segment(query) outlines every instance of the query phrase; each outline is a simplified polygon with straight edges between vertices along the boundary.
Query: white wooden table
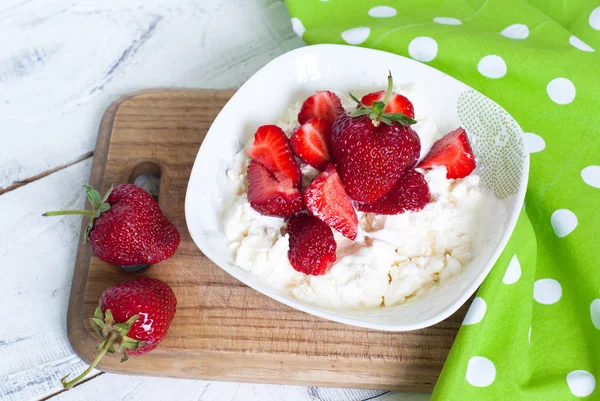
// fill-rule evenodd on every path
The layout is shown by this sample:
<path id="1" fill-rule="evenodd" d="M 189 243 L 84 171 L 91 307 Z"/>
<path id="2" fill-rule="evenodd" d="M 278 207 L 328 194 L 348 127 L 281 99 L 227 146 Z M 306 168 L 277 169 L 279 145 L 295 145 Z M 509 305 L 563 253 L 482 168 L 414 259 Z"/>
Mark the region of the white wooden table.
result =
<path id="1" fill-rule="evenodd" d="M 99 121 L 105 108 L 120 95 L 143 88 L 184 87 L 235 88 L 271 59 L 304 43 L 293 33 L 285 5 L 276 0 L 1 0 L 0 8 L 0 400 L 12 401 L 33 400 L 161 400 L 262 400 L 360 400 L 381 395 L 381 391 L 232 383 L 116 375 L 94 371 L 87 380 L 68 392 L 62 391 L 59 378 L 83 371 L 86 365 L 71 351 L 66 332 L 66 312 L 81 220 L 73 216 L 49 219 L 42 219 L 41 212 L 59 208 L 81 208 L 84 202 L 82 187 L 89 175 Z M 376 400 L 422 401 L 430 399 L 428 394 L 385 393 Z"/>

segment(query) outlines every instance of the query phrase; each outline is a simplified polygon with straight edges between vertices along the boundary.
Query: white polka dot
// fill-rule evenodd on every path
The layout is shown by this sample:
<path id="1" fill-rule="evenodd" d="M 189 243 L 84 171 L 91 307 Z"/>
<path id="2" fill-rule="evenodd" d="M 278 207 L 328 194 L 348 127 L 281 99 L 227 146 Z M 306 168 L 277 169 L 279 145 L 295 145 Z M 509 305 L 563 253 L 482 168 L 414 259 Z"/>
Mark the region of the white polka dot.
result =
<path id="1" fill-rule="evenodd" d="M 545 142 L 542 137 L 536 134 L 532 133 L 524 133 L 524 139 L 526 148 L 530 153 L 534 153 L 539 152 L 545 149 Z"/>
<path id="2" fill-rule="evenodd" d="M 575 36 L 571 36 L 569 39 L 569 43 L 576 48 L 583 51 L 588 52 L 595 52 L 595 50 L 580 39 L 579 38 Z"/>
<path id="3" fill-rule="evenodd" d="M 506 270 L 505 274 L 502 280 L 503 284 L 511 284 L 516 283 L 520 279 L 521 275 L 521 269 L 520 264 L 518 260 L 517 255 L 513 255 Z"/>
<path id="4" fill-rule="evenodd" d="M 569 388 L 572 394 L 577 397 L 585 397 L 590 395 L 595 390 L 596 380 L 594 376 L 587 371 L 583 370 L 574 370 L 567 374 L 566 379 Z"/>
<path id="5" fill-rule="evenodd" d="M 578 220 L 576 215 L 571 211 L 567 209 L 557 209 L 551 216 L 551 224 L 554 231 L 558 238 L 562 238 L 568 235 L 575 229 L 578 224 Z"/>
<path id="6" fill-rule="evenodd" d="M 589 185 L 596 188 L 600 188 L 600 166 L 593 165 L 585 168 L 581 170 L 581 176 L 584 182 Z"/>
<path id="7" fill-rule="evenodd" d="M 534 286 L 534 292 L 533 296 L 536 301 L 542 304 L 547 304 L 545 305 L 553 304 L 559 301 L 562 295 L 562 289 L 560 285 L 556 280 L 552 279 L 540 279 L 535 281 Z"/>
<path id="8" fill-rule="evenodd" d="M 598 30 L 600 30 L 600 6 L 596 8 L 595 8 L 590 15 L 589 19 L 589 23 L 592 28 Z"/>
<path id="9" fill-rule="evenodd" d="M 475 356 L 469 359 L 467 368 L 466 377 L 467 382 L 476 387 L 487 387 L 494 382 L 496 375 L 496 369 L 492 361 L 487 358 L 479 356 Z"/>
<path id="10" fill-rule="evenodd" d="M 410 56 L 414 59 L 423 62 L 427 62 L 431 61 L 437 56 L 438 47 L 437 43 L 433 38 L 421 36 L 414 39 L 410 42 L 408 49 Z"/>
<path id="11" fill-rule="evenodd" d="M 370 28 L 366 27 L 357 27 L 359 28 L 354 28 L 344 31 L 341 35 L 344 41 L 345 41 L 349 44 L 354 45 L 362 44 L 368 37 L 370 33 Z"/>
<path id="12" fill-rule="evenodd" d="M 394 17 L 397 13 L 396 9 L 392 7 L 388 6 L 375 6 L 377 7 L 373 7 L 368 11 L 368 15 L 372 17 L 379 18 L 387 18 Z"/>
<path id="13" fill-rule="evenodd" d="M 528 331 L 528 343 L 530 347 L 531 344 L 531 332 L 532 328 L 531 325 Z"/>
<path id="14" fill-rule="evenodd" d="M 462 325 L 470 325 L 478 323 L 482 320 L 486 312 L 487 306 L 485 300 L 479 297 L 474 298 L 472 303 L 463 321 Z"/>
<path id="15" fill-rule="evenodd" d="M 563 105 L 571 103 L 574 99 L 576 94 L 576 89 L 573 83 L 569 79 L 565 78 L 555 78 L 548 83 L 547 88 L 547 92 L 552 101 L 558 104 Z"/>
<path id="16" fill-rule="evenodd" d="M 590 307 L 590 311 L 591 319 L 593 324 L 596 329 L 600 330 L 600 299 L 595 299 L 591 302 Z"/>
<path id="17" fill-rule="evenodd" d="M 508 38 L 515 39 L 526 39 L 529 35 L 529 30 L 527 26 L 523 24 L 513 24 L 501 31 L 501 35 L 502 35 Z"/>
<path id="18" fill-rule="evenodd" d="M 451 25 L 461 25 L 462 23 L 459 19 L 448 17 L 436 17 L 432 20 L 438 24 Z"/>
<path id="19" fill-rule="evenodd" d="M 301 38 L 302 38 L 305 31 L 305 29 L 302 23 L 298 18 L 292 16 L 291 20 L 293 31 Z"/>
<path id="20" fill-rule="evenodd" d="M 501 78 L 506 75 L 507 69 L 506 64 L 502 58 L 496 55 L 487 55 L 480 60 L 477 67 L 478 71 L 484 76 L 490 78 L 496 79 L 497 78 Z"/>

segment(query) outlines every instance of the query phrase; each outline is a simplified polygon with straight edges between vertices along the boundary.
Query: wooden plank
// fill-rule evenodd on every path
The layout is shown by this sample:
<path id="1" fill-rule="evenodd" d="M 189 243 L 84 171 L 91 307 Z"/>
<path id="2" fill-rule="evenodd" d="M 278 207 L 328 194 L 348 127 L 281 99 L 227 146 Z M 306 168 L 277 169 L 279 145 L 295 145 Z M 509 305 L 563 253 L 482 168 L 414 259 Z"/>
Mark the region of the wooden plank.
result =
<path id="1" fill-rule="evenodd" d="M 266 297 L 235 280 L 199 252 L 185 228 L 184 200 L 188 177 L 200 143 L 215 116 L 233 92 L 210 90 L 164 90 L 135 95 L 115 103 L 102 121 L 90 182 L 104 191 L 112 184 L 132 181 L 139 166 L 155 165 L 161 172 L 159 203 L 163 211 L 179 229 L 182 235 L 181 246 L 174 257 L 140 274 L 161 278 L 171 285 L 178 297 L 178 310 L 168 336 L 159 348 L 151 353 L 120 364 L 117 358 L 106 358 L 100 366 L 104 371 L 191 378 L 363 388 L 425 391 L 432 390 L 467 308 L 434 327 L 407 333 L 394 333 L 355 328 L 327 321 L 295 310 Z M 101 293 L 112 284 L 140 275 L 129 275 L 91 255 L 88 246 L 80 246 L 75 271 L 68 316 L 69 337 L 76 352 L 86 361 L 93 359 L 95 341 L 86 318 L 92 315 Z"/>
<path id="2" fill-rule="evenodd" d="M 334 388 L 303 387 L 297 386 L 241 383 L 219 382 L 149 377 L 103 374 L 93 380 L 77 386 L 67 392 L 63 392 L 51 398 L 52 401 L 82 401 L 130 400 L 159 401 L 247 401 L 251 400 L 270 401 L 359 401 L 379 395 L 382 391 Z M 373 401 L 428 401 L 431 395 L 420 393 L 387 393 Z"/>
<path id="3" fill-rule="evenodd" d="M 0 147 L 0 189 L 17 186 L 45 172 L 77 161 L 94 149 L 98 125 L 103 112 L 113 100 L 125 93 L 149 87 L 193 87 L 236 88 L 271 59 L 304 43 L 292 32 L 289 16 L 283 2 L 266 0 L 242 1 L 237 0 L 187 1 L 110 0 L 78 2 L 66 0 L 10 0 L 0 2 L 0 106 L 0 121 L 5 139 Z"/>
<path id="4" fill-rule="evenodd" d="M 0 327 L 0 399 L 4 401 L 36 400 L 61 389 L 60 378 L 68 374 L 79 374 L 86 366 L 73 352 L 68 342 L 65 320 L 81 221 L 80 217 L 72 216 L 45 218 L 41 216 L 42 212 L 62 207 L 77 209 L 84 205 L 84 195 L 81 185 L 87 182 L 91 165 L 90 159 L 0 196 L 0 284 L 0 321 L 4 322 Z"/>

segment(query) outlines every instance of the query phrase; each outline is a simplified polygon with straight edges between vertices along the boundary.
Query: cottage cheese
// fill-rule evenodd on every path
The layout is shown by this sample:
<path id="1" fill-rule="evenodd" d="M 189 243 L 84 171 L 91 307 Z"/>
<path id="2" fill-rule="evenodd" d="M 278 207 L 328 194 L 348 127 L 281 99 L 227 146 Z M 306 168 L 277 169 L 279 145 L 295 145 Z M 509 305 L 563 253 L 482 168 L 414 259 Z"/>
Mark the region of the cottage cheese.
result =
<path id="1" fill-rule="evenodd" d="M 479 250 L 482 243 L 493 235 L 491 231 L 504 221 L 506 213 L 504 206 L 480 180 L 476 173 L 462 179 L 447 179 L 444 166 L 423 172 L 432 196 L 431 202 L 420 212 L 388 216 L 358 212 L 360 231 L 358 241 L 351 241 L 333 229 L 337 246 L 337 260 L 326 274 L 319 276 L 309 276 L 294 270 L 288 260 L 289 238 L 285 232 L 286 224 L 284 219 L 264 216 L 255 211 L 248 202 L 246 170 L 249 159 L 245 149 L 241 149 L 226 174 L 235 193 L 224 205 L 221 218 L 225 235 L 230 242 L 231 257 L 234 264 L 254 274 L 272 286 L 301 301 L 324 308 L 368 308 L 397 305 L 423 293 L 432 286 L 459 273 Z M 440 135 L 435 124 L 420 114 L 416 107 L 418 123 L 413 126 L 421 138 L 422 158 Z M 296 117 L 301 104 L 297 104 L 277 123 L 289 135 L 297 126 Z M 319 172 L 306 164 L 302 169 L 305 187 Z M 350 98 L 338 93 L 347 110 L 354 107 Z"/>

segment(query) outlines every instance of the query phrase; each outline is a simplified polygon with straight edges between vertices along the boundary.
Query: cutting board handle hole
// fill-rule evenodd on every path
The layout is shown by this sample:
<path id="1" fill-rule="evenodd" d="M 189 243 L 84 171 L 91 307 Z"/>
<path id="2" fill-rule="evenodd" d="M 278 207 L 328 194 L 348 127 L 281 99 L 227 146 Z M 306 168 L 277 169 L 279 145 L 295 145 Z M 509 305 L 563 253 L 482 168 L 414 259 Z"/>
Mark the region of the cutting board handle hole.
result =
<path id="1" fill-rule="evenodd" d="M 158 199 L 159 193 L 161 174 L 161 170 L 159 166 L 152 162 L 143 162 L 134 167 L 130 175 L 128 182 L 132 183 L 141 187 L 152 195 L 152 196 L 156 201 Z"/>

